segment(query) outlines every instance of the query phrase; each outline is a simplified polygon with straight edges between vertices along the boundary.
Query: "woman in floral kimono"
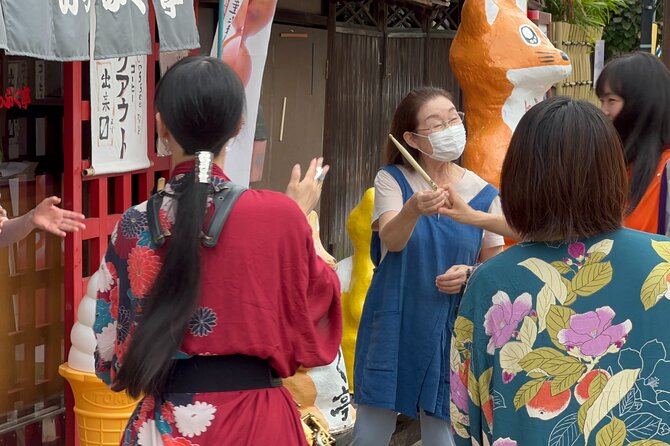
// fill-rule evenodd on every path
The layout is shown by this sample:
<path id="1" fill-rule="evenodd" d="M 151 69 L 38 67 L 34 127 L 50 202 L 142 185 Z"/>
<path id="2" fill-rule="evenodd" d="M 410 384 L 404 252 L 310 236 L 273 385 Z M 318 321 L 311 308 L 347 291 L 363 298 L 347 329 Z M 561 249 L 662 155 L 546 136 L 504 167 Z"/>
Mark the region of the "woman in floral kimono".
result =
<path id="1" fill-rule="evenodd" d="M 155 94 L 157 133 L 173 154 L 174 174 L 163 193 L 125 212 L 115 230 L 100 272 L 105 279 L 97 298 L 97 314 L 94 328 L 98 342 L 95 357 L 98 376 L 118 391 L 125 390 L 133 397 L 144 395 L 121 438 L 122 445 L 307 445 L 293 399 L 278 378 L 292 376 L 299 366 L 312 367 L 328 364 L 336 357 L 341 339 L 339 283 L 335 272 L 317 255 L 306 215 L 319 200 L 321 185 L 315 174 L 322 161 L 314 159 L 302 182 L 299 166 L 294 167 L 287 195 L 266 191 L 243 191 L 235 203 L 227 201 L 236 190 L 222 171 L 226 144 L 239 130 L 245 98 L 242 83 L 230 67 L 217 59 L 200 57 L 181 60 L 162 77 Z M 233 203 L 227 218 L 220 210 Z"/>
<path id="2" fill-rule="evenodd" d="M 670 346 L 670 330 L 666 329 L 670 312 L 670 239 L 621 227 L 627 198 L 626 170 L 621 143 L 613 126 L 595 106 L 559 96 L 534 106 L 521 120 L 513 136 L 502 170 L 501 197 L 503 210 L 512 229 L 526 240 L 481 265 L 472 277 L 463 298 L 452 339 L 451 372 L 451 420 L 457 444 L 506 446 L 601 445 L 666 446 L 670 444 Z M 461 212 L 471 212 L 453 195 L 454 205 Z"/>

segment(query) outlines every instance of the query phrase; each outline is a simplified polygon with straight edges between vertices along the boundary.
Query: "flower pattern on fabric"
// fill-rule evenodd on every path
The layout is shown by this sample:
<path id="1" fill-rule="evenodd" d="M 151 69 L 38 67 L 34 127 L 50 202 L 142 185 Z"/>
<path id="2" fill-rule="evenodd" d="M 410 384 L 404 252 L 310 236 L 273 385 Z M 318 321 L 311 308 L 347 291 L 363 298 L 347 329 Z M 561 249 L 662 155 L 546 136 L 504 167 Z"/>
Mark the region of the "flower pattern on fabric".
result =
<path id="1" fill-rule="evenodd" d="M 111 361 L 113 357 L 116 338 L 116 327 L 117 323 L 116 322 L 110 323 L 105 327 L 102 330 L 99 334 L 96 334 L 96 338 L 98 346 L 98 350 L 102 361 L 107 362 Z"/>
<path id="2" fill-rule="evenodd" d="M 117 340 L 122 343 L 126 341 L 128 336 L 129 336 L 132 323 L 132 317 L 130 312 L 126 307 L 119 309 L 119 315 L 117 329 Z"/>
<path id="3" fill-rule="evenodd" d="M 214 328 L 217 324 L 217 317 L 215 312 L 211 308 L 205 307 L 200 307 L 193 314 L 189 322 L 189 329 L 192 335 L 200 337 L 207 336 L 213 332 Z"/>
<path id="4" fill-rule="evenodd" d="M 467 388 L 459 372 L 450 371 L 451 393 L 451 397 L 457 408 L 462 411 L 466 411 L 468 407 L 468 393 Z"/>
<path id="5" fill-rule="evenodd" d="M 131 250 L 128 260 L 128 271 L 132 292 L 137 297 L 143 297 L 149 292 L 161 268 L 161 262 L 159 257 L 155 254 L 153 250 L 146 246 L 138 246 Z"/>
<path id="6" fill-rule="evenodd" d="M 580 355 L 595 357 L 601 356 L 613 346 L 619 350 L 625 342 L 626 338 L 632 327 L 630 320 L 617 325 L 612 325 L 615 314 L 611 307 L 607 306 L 582 314 L 571 315 L 569 322 L 569 328 L 560 330 L 558 334 L 558 342 L 569 351 L 576 350 Z"/>
<path id="7" fill-rule="evenodd" d="M 498 439 L 494 442 L 492 446 L 517 446 L 517 442 L 513 440 L 508 437 L 509 438 L 502 438 Z"/>
<path id="8" fill-rule="evenodd" d="M 633 396 L 633 400 L 639 401 L 640 405 L 644 403 L 659 406 L 666 412 L 670 413 L 670 356 L 667 352 L 665 346 L 657 338 L 648 342 L 639 350 L 628 348 L 619 351 L 618 364 L 622 369 L 631 368 L 637 368 L 641 370 L 635 385 L 637 392 Z"/>
<path id="9" fill-rule="evenodd" d="M 456 444 L 506 446 L 518 445 L 512 437 L 495 439 L 492 412 L 502 411 L 495 423 L 507 423 L 505 414 L 529 418 L 539 430 L 547 428 L 547 446 L 598 445 L 670 446 L 670 357 L 664 344 L 657 339 L 647 341 L 640 349 L 625 347 L 636 332 L 631 318 L 624 308 L 617 311 L 607 304 L 607 295 L 618 291 L 608 286 L 613 281 L 614 269 L 608 257 L 614 246 L 614 240 L 605 239 L 593 244 L 578 242 L 555 249 L 557 261 L 549 262 L 531 256 L 515 264 L 533 274 L 540 284 L 533 294 L 525 292 L 512 302 L 506 290 L 490 290 L 491 305 L 479 310 L 474 301 L 486 298 L 476 294 L 477 280 L 468 288 L 474 295 L 469 308 L 467 291 L 453 330 L 450 382 L 451 381 L 452 425 L 456 434 Z M 649 311 L 665 297 L 670 271 L 670 242 L 651 241 L 652 249 L 665 261 L 654 267 L 640 291 L 641 307 L 635 311 Z M 502 387 L 491 388 L 493 370 L 502 374 Z M 589 312 L 575 303 L 597 302 Z M 486 279 L 480 278 L 479 286 L 487 290 Z M 473 431 L 470 424 L 474 418 L 478 429 Z"/>
<path id="10" fill-rule="evenodd" d="M 215 416 L 216 409 L 213 405 L 203 402 L 197 402 L 184 406 L 176 406 L 174 409 L 175 422 L 178 430 L 183 436 L 190 438 L 197 436 L 205 432 L 210 425 Z"/>
<path id="11" fill-rule="evenodd" d="M 501 291 L 492 298 L 493 304 L 485 316 L 485 324 L 486 334 L 491 337 L 488 347 L 488 351 L 491 355 L 496 348 L 503 346 L 512 336 L 525 316 L 529 315 L 531 310 L 532 302 L 530 294 L 525 293 L 518 297 L 512 305 L 508 295 Z"/>
<path id="12" fill-rule="evenodd" d="M 163 446 L 200 446 L 191 442 L 188 438 L 181 437 L 172 438 L 167 435 L 163 435 L 162 439 L 163 441 Z"/>
<path id="13" fill-rule="evenodd" d="M 138 430 L 137 441 L 137 446 L 160 446 L 163 444 L 162 441 L 161 436 L 157 428 L 155 420 L 151 419 L 152 420 L 145 421 Z"/>
<path id="14" fill-rule="evenodd" d="M 115 266 L 110 262 L 103 262 L 100 269 L 101 273 L 99 277 L 98 284 L 98 292 L 107 292 L 114 288 L 118 279 L 118 277 Z"/>
<path id="15" fill-rule="evenodd" d="M 159 212 L 159 219 L 160 225 L 162 230 L 167 232 L 171 231 L 172 227 L 172 222 L 169 217 L 166 209 L 160 209 Z"/>
<path id="16" fill-rule="evenodd" d="M 130 239 L 136 239 L 147 226 L 147 222 L 146 213 L 140 211 L 132 207 L 124 216 L 121 221 L 121 231 L 125 238 Z"/>

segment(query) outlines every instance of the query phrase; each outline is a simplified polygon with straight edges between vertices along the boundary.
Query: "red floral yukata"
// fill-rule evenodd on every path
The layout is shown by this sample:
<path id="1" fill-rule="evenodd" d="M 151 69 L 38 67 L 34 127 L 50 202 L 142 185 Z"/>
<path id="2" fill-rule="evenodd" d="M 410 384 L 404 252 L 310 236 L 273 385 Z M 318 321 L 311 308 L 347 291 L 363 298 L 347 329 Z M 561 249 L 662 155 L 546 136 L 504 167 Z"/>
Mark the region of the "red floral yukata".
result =
<path id="1" fill-rule="evenodd" d="M 339 282 L 335 273 L 315 252 L 311 229 L 304 215 L 296 204 L 284 194 L 267 191 L 248 190 L 242 194 L 232 210 L 215 248 L 201 248 L 201 294 L 198 306 L 190 321 L 180 350 L 175 357 L 184 358 L 194 355 L 219 355 L 242 354 L 267 359 L 281 377 L 292 376 L 300 365 L 310 368 L 330 363 L 338 352 L 342 331 Z M 129 422 L 121 441 L 121 445 L 259 445 L 307 445 L 293 398 L 284 387 L 257 390 L 191 394 L 168 394 L 143 398 Z M 97 340 L 95 359 L 97 375 L 108 384 L 114 381 L 135 329 L 135 317 L 158 274 L 166 248 L 156 250 L 147 226 L 146 202 L 126 211 L 117 225 L 99 272 L 95 332 Z M 179 164 L 166 188 L 167 194 L 160 211 L 161 225 L 168 230 L 174 221 L 177 202 L 169 197 L 174 185 L 193 169 L 194 162 Z M 227 180 L 221 169 L 214 165 L 210 184 L 212 191 Z"/>

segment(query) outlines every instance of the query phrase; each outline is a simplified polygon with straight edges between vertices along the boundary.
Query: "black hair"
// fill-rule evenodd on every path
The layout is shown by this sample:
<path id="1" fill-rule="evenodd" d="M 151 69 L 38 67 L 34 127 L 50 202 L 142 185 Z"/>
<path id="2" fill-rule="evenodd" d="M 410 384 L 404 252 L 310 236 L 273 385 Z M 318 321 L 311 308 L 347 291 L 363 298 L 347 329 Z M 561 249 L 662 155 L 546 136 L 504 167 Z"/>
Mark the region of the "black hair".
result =
<path id="1" fill-rule="evenodd" d="M 513 134 L 503 163 L 501 175 L 501 196 L 503 212 L 512 228 L 526 240 L 539 241 L 572 241 L 621 228 L 626 199 L 626 172 L 621 142 L 613 125 L 594 104 L 565 97 L 557 96 L 535 105 L 522 117 Z"/>
<path id="2" fill-rule="evenodd" d="M 614 59 L 605 66 L 596 83 L 596 92 L 599 97 L 604 96 L 606 86 L 615 94 L 623 99 L 622 111 L 614 118 L 613 123 L 623 141 L 625 160 L 631 172 L 628 195 L 629 205 L 627 213 L 632 212 L 639 203 L 653 178 L 665 146 L 670 147 L 670 72 L 658 58 L 649 53 L 635 52 Z"/>
<path id="3" fill-rule="evenodd" d="M 196 306 L 200 291 L 200 263 L 201 235 L 207 203 L 208 185 L 196 182 L 194 173 L 189 173 L 179 184 L 176 218 L 162 267 L 148 296 L 146 305 L 138 317 L 138 323 L 114 384 L 114 390 L 125 390 L 133 397 L 160 393 L 171 371 L 174 355 L 179 349 L 189 320 Z M 245 103 L 244 88 L 239 78 L 229 66 L 216 58 L 204 57 L 189 57 L 180 61 L 168 70 L 157 85 L 155 96 L 155 107 L 162 121 L 186 154 L 193 155 L 200 151 L 210 151 L 216 156 L 222 149 L 225 143 L 234 136 L 240 124 Z"/>

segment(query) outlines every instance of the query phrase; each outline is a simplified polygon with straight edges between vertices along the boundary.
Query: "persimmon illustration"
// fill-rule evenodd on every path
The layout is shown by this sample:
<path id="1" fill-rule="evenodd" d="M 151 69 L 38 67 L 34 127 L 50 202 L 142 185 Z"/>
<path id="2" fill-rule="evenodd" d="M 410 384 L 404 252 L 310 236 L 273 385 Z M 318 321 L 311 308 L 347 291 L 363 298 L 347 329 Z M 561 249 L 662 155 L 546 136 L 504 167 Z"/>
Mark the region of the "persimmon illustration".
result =
<path id="1" fill-rule="evenodd" d="M 602 375 L 606 380 L 610 378 L 610 374 L 603 370 L 597 369 L 591 371 L 585 375 L 583 379 L 577 385 L 574 390 L 574 394 L 576 399 L 580 405 L 587 401 L 590 397 L 589 392 L 589 388 L 594 379 L 599 375 Z"/>
<path id="2" fill-rule="evenodd" d="M 245 36 L 248 36 L 256 34 L 272 21 L 275 12 L 276 0 L 248 0 L 248 3 L 243 27 Z M 236 24 L 236 29 L 239 29 Z"/>
<path id="3" fill-rule="evenodd" d="M 528 414 L 532 418 L 538 418 L 544 420 L 548 420 L 554 418 L 559 415 L 568 407 L 572 396 L 570 389 L 556 395 L 552 395 L 551 390 L 551 382 L 546 380 L 542 385 L 540 390 L 536 396 L 527 403 L 526 407 Z"/>
<path id="4" fill-rule="evenodd" d="M 251 57 L 243 39 L 241 34 L 237 33 L 226 40 L 223 46 L 222 59 L 231 66 L 238 75 L 246 87 L 251 77 L 252 63 Z"/>

